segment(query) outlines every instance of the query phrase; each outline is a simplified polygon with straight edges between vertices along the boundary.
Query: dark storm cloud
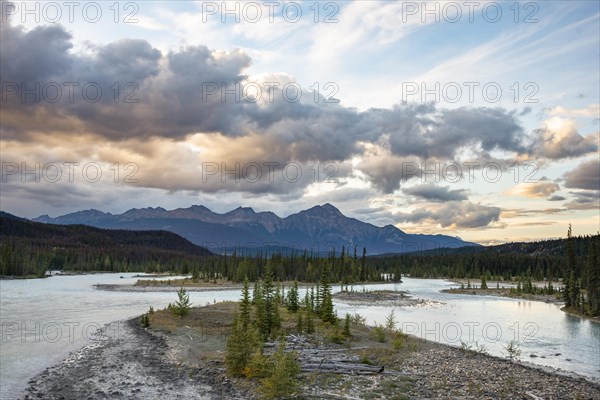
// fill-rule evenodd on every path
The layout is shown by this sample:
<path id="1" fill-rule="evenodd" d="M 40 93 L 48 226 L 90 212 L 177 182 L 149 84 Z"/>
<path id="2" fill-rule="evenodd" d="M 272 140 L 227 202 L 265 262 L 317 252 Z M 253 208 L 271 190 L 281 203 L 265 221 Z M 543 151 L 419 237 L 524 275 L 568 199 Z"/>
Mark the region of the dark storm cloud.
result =
<path id="1" fill-rule="evenodd" d="M 467 200 L 467 190 L 463 189 L 450 190 L 450 186 L 438 186 L 431 184 L 424 184 L 402 189 L 403 192 L 410 195 L 429 201 L 439 202 Z"/>
<path id="2" fill-rule="evenodd" d="M 132 39 L 124 39 L 97 48 L 94 57 L 88 58 L 83 58 L 76 72 L 83 78 L 92 81 L 97 81 L 114 82 L 114 77 L 118 77 L 121 82 L 138 82 L 155 75 L 159 74 L 159 68 L 158 63 L 161 57 L 161 52 L 153 48 L 146 40 Z"/>
<path id="3" fill-rule="evenodd" d="M 600 190 L 600 161 L 597 159 L 588 161 L 582 163 L 572 170 L 564 174 L 565 180 L 565 186 L 569 188 L 591 190 Z"/>
<path id="4" fill-rule="evenodd" d="M 48 79 L 60 76 L 70 69 L 73 61 L 68 52 L 72 47 L 71 41 L 72 37 L 60 26 L 39 26 L 26 33 L 22 28 L 11 26 L 10 22 L 0 24 L 0 54 L 0 79 L 3 83 L 7 81 L 20 82 L 30 82 Z"/>

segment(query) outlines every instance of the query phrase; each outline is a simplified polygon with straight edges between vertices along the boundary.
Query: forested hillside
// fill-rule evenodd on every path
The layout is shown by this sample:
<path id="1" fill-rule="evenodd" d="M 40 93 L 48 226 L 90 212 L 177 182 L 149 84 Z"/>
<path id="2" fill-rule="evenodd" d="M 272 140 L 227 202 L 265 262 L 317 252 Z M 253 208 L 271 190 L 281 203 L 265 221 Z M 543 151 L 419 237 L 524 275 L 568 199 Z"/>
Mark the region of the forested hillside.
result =
<path id="1" fill-rule="evenodd" d="M 526 276 L 539 280 L 545 279 L 556 280 L 563 278 L 568 271 L 567 264 L 567 239 L 556 239 L 536 242 L 517 242 L 487 247 L 467 247 L 452 249 L 440 249 L 422 252 L 395 255 L 373 256 L 368 258 L 368 264 L 377 265 L 392 271 L 398 268 L 405 274 L 415 277 L 479 278 L 485 274 L 487 278 L 498 277 Z M 600 235 L 573 237 L 574 269 L 578 275 L 586 263 L 593 243 L 599 246 Z"/>
<path id="2" fill-rule="evenodd" d="M 6 213 L 0 213 L 0 276 L 43 276 L 47 270 L 110 271 L 118 272 L 127 271 L 181 271 L 188 270 L 201 263 L 203 258 L 210 257 L 212 253 L 172 233 L 164 231 L 138 231 L 101 229 L 79 225 L 57 225 L 38 223 L 19 218 Z"/>

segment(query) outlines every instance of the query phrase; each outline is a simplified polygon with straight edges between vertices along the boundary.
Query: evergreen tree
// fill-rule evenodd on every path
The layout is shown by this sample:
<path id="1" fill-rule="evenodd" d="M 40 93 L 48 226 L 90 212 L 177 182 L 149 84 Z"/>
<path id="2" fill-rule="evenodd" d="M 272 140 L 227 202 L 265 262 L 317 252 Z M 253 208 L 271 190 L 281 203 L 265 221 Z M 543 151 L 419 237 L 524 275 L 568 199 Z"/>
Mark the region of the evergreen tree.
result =
<path id="1" fill-rule="evenodd" d="M 298 311 L 299 307 L 298 281 L 294 281 L 294 283 L 292 287 L 288 292 L 287 301 L 287 308 L 290 312 L 294 312 Z"/>
<path id="2" fill-rule="evenodd" d="M 347 313 L 345 317 L 343 332 L 343 335 L 347 337 L 350 337 L 351 335 L 350 327 L 351 319 L 350 314 Z"/>
<path id="3" fill-rule="evenodd" d="M 310 290 L 306 289 L 304 298 L 303 305 L 305 309 L 310 309 L 311 307 L 311 305 L 309 291 Z"/>
<path id="4" fill-rule="evenodd" d="M 255 305 L 257 300 L 257 298 L 262 298 L 262 291 L 261 284 L 259 280 L 258 280 L 254 282 L 254 287 L 252 295 L 252 304 Z"/>
<path id="5" fill-rule="evenodd" d="M 242 291 L 242 297 L 240 305 L 240 320 L 243 327 L 247 327 L 250 323 L 250 319 L 251 305 L 249 290 L 249 282 L 247 276 L 244 279 Z"/>
<path id="6" fill-rule="evenodd" d="M 587 285 L 586 283 L 587 298 L 589 314 L 593 316 L 600 316 L 600 258 L 599 256 L 600 250 L 597 246 L 600 242 L 596 241 L 591 242 L 590 250 L 588 255 L 587 266 Z"/>
<path id="7" fill-rule="evenodd" d="M 482 275 L 481 280 L 481 289 L 488 289 L 486 278 L 486 276 L 484 275 Z"/>
<path id="8" fill-rule="evenodd" d="M 232 330 L 227 339 L 226 345 L 225 362 L 229 374 L 237 377 L 242 376 L 245 369 L 251 357 L 258 348 L 260 344 L 259 335 L 256 329 L 252 324 L 245 326 L 241 320 L 237 316 L 234 320 Z"/>
<path id="9" fill-rule="evenodd" d="M 324 322 L 333 323 L 337 320 L 336 319 L 333 309 L 333 302 L 331 290 L 326 275 L 325 271 L 322 275 L 321 284 L 320 283 L 321 289 L 321 305 L 319 309 L 319 313 L 320 317 Z"/>
<path id="10" fill-rule="evenodd" d="M 580 302 L 580 291 L 579 280 L 575 277 L 575 273 L 572 269 L 570 275 L 569 279 L 570 297 L 571 306 L 577 309 L 579 308 Z"/>
<path id="11" fill-rule="evenodd" d="M 262 337 L 265 338 L 265 328 L 267 324 L 266 319 L 266 310 L 263 292 L 261 283 L 254 287 L 256 287 L 254 294 L 255 294 L 255 304 L 256 324 Z"/>
<path id="12" fill-rule="evenodd" d="M 294 352 L 288 352 L 284 351 L 285 346 L 282 342 L 273 356 L 273 364 L 271 374 L 261 380 L 260 390 L 265 399 L 289 398 L 297 392 L 298 388 L 298 384 L 296 377 L 300 372 L 300 368 L 297 359 L 297 354 Z"/>
<path id="13" fill-rule="evenodd" d="M 361 261 L 361 281 L 366 281 L 368 278 L 368 274 L 366 270 L 366 247 L 363 247 L 363 251 Z"/>
<path id="14" fill-rule="evenodd" d="M 302 334 L 304 330 L 304 323 L 301 312 L 299 312 L 297 313 L 296 330 L 298 334 Z"/>
<path id="15" fill-rule="evenodd" d="M 311 334 L 315 332 L 315 328 L 312 311 L 308 310 L 305 322 L 305 331 L 307 334 Z"/>
<path id="16" fill-rule="evenodd" d="M 276 300 L 275 293 L 275 288 L 273 282 L 273 271 L 268 262 L 265 271 L 264 280 L 262 284 L 262 300 L 264 304 L 264 316 L 260 330 L 264 338 L 267 338 L 274 334 L 276 330 L 280 328 L 279 305 Z"/>
<path id="17" fill-rule="evenodd" d="M 172 307 L 171 309 L 173 313 L 181 318 L 189 314 L 191 306 L 190 300 L 189 299 L 189 295 L 183 287 L 181 287 L 177 294 L 178 295 L 178 299 Z"/>
<path id="18" fill-rule="evenodd" d="M 567 308 L 572 307 L 573 303 L 571 283 L 573 283 L 571 279 L 574 266 L 574 256 L 572 238 L 572 232 L 571 223 L 569 225 L 567 236 L 567 273 L 563 274 L 563 299 Z"/>

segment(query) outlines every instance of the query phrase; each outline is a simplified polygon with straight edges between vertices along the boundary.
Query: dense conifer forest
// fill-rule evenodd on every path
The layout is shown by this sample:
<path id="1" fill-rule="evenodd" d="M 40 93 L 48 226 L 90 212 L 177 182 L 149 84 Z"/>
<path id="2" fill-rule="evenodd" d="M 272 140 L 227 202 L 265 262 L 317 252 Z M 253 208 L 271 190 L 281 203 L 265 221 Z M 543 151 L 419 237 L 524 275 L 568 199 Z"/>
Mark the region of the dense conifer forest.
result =
<path id="1" fill-rule="evenodd" d="M 137 271 L 182 271 L 201 259 L 213 255 L 208 250 L 195 245 L 175 234 L 164 231 L 144 231 L 108 230 L 79 225 L 57 225 L 38 223 L 19 218 L 3 212 L 0 216 L 0 276 L 44 276 L 48 270 L 81 271 L 103 271 L 114 272 Z"/>

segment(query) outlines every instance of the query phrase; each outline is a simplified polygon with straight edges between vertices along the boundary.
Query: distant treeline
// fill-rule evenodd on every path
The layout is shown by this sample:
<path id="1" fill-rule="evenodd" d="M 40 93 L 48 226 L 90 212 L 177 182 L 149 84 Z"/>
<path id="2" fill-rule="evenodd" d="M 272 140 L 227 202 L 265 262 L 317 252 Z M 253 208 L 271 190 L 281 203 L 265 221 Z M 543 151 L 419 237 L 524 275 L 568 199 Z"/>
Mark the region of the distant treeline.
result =
<path id="1" fill-rule="evenodd" d="M 175 234 L 164 231 L 137 231 L 100 229 L 81 225 L 58 225 L 38 223 L 19 218 L 3 212 L 0 216 L 0 276 L 44 276 L 47 270 L 124 272 L 129 271 L 181 271 L 199 263 L 204 258 L 213 256 L 208 250 L 195 245 Z"/>
<path id="2" fill-rule="evenodd" d="M 130 271 L 189 273 L 204 279 L 222 278 L 241 283 L 246 275 L 251 282 L 262 278 L 267 262 L 272 269 L 276 280 L 294 280 L 317 283 L 325 270 L 329 282 L 350 283 L 370 281 L 399 280 L 401 275 L 431 278 L 465 278 L 510 279 L 514 277 L 529 277 L 535 280 L 558 280 L 571 277 L 567 254 L 567 239 L 550 240 L 531 243 L 513 243 L 490 247 L 469 247 L 453 249 L 443 249 L 398 255 L 366 256 L 368 249 L 354 247 L 333 251 L 325 256 L 306 251 L 300 251 L 283 254 L 244 254 L 217 255 L 172 233 L 163 231 L 138 231 L 101 229 L 79 225 L 54 225 L 33 222 L 2 213 L 0 217 L 0 276 L 39 276 L 50 270 L 95 271 L 123 272 Z M 584 275 L 592 244 L 600 241 L 600 235 L 571 238 L 573 249 L 573 272 L 577 278 Z"/>
<path id="3" fill-rule="evenodd" d="M 385 271 L 394 271 L 398 268 L 403 273 L 413 277 L 430 278 L 473 278 L 478 279 L 485 275 L 487 279 L 509 279 L 522 276 L 531 278 L 535 280 L 557 280 L 568 277 L 569 271 L 567 264 L 567 239 L 556 239 L 536 242 L 520 242 L 488 247 L 467 247 L 452 249 L 441 249 L 423 252 L 395 255 L 373 256 L 368 258 L 368 264 L 373 265 L 378 265 Z M 593 242 L 597 244 L 600 239 L 600 235 L 572 237 L 575 275 L 580 275 L 585 265 Z"/>
<path id="4" fill-rule="evenodd" d="M 412 277 L 435 278 L 469 278 L 480 279 L 484 282 L 490 280 L 513 280 L 518 282 L 518 291 L 522 290 L 526 293 L 552 293 L 554 290 L 551 282 L 562 282 L 564 286 L 561 295 L 568 310 L 594 317 L 600 316 L 600 235 L 572 237 L 570 226 L 566 239 L 551 240 L 529 243 L 512 243 L 485 248 L 477 247 L 468 247 L 456 249 L 437 250 L 418 253 L 372 257 L 368 258 L 368 264 L 387 272 L 392 271 L 399 271 Z M 531 280 L 549 281 L 545 289 L 533 287 Z"/>

